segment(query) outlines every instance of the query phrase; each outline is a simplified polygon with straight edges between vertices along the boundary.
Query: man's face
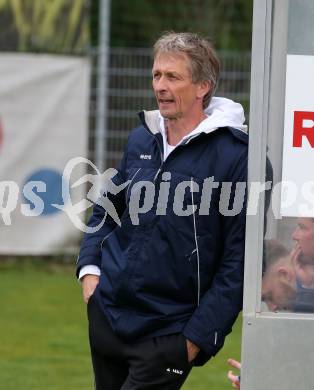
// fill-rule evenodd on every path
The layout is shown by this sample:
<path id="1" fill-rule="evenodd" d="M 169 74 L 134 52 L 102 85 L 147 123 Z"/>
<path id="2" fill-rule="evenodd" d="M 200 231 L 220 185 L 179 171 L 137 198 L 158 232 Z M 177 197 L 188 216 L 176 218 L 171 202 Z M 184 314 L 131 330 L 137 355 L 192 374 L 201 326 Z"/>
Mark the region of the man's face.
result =
<path id="1" fill-rule="evenodd" d="M 270 311 L 284 310 L 288 310 L 291 308 L 291 304 L 294 302 L 296 294 L 296 288 L 295 279 L 291 273 L 291 271 L 283 266 L 278 267 L 276 266 L 270 266 L 267 270 L 263 278 L 262 285 L 262 299 L 267 305 Z"/>
<path id="2" fill-rule="evenodd" d="M 175 54 L 161 53 L 156 56 L 154 62 L 152 72 L 153 77 L 152 84 L 161 115 L 165 118 L 170 119 L 177 119 L 181 118 L 188 119 L 203 111 L 202 106 L 203 96 L 209 91 L 209 83 L 206 82 L 197 84 L 192 82 L 191 73 L 189 66 L 189 60 L 186 54 Z"/>
<path id="3" fill-rule="evenodd" d="M 314 257 L 314 223 L 312 219 L 313 218 L 298 218 L 298 225 L 293 234 L 292 233 L 292 238 L 298 243 L 304 255 L 310 257 Z"/>

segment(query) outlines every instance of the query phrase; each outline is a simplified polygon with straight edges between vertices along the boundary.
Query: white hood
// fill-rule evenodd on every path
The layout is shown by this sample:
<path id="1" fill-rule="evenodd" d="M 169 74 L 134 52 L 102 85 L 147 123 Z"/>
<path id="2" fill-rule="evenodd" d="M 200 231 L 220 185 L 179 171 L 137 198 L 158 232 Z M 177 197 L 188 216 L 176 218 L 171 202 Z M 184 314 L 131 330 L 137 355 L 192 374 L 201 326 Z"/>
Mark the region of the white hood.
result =
<path id="1" fill-rule="evenodd" d="M 203 121 L 204 125 L 209 128 L 228 127 L 232 127 L 238 129 L 242 131 L 247 132 L 247 127 L 248 126 L 244 125 L 245 120 L 244 111 L 242 105 L 231 100 L 226 98 L 216 97 L 212 97 L 210 104 L 205 110 L 205 114 L 209 117 Z"/>
<path id="2" fill-rule="evenodd" d="M 209 133 L 221 127 L 231 127 L 247 132 L 247 126 L 243 124 L 245 123 L 244 111 L 242 105 L 229 99 L 217 97 L 212 97 L 210 104 L 205 110 L 205 113 L 208 117 L 201 122 L 193 131 L 183 138 L 194 136 L 202 132 Z M 144 111 L 145 116 L 145 120 L 152 133 L 163 132 L 164 128 L 163 118 L 158 110 L 153 111 Z"/>

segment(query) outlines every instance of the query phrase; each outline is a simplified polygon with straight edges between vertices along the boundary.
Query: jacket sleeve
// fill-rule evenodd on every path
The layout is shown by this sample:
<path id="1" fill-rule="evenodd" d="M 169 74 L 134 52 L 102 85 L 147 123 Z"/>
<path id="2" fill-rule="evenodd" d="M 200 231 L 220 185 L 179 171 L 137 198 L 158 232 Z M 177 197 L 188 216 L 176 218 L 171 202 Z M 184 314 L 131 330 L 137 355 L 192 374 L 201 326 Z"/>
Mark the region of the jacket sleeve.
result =
<path id="1" fill-rule="evenodd" d="M 99 230 L 93 233 L 85 233 L 82 240 L 80 250 L 77 261 L 76 275 L 78 278 L 81 268 L 87 265 L 94 265 L 100 268 L 101 266 L 101 248 L 103 239 L 114 230 L 117 226 L 116 222 L 109 216 L 101 205 L 95 203 L 93 207 L 93 212 L 88 222 L 88 227 L 95 227 L 101 223 L 105 219 L 104 223 Z M 103 194 L 103 196 L 108 198 L 112 203 L 120 219 L 126 207 L 125 194 L 125 188 L 115 195 L 109 192 Z M 118 167 L 116 176 L 113 177 L 112 182 L 117 186 L 118 186 L 126 182 L 125 167 L 126 169 L 126 157 L 127 153 L 125 149 L 124 155 Z"/>
<path id="2" fill-rule="evenodd" d="M 245 237 L 246 204 L 247 190 L 240 213 L 234 216 L 222 216 L 222 237 L 223 241 L 222 246 L 221 257 L 218 265 L 210 288 L 201 298 L 199 305 L 186 325 L 183 331 L 184 336 L 198 346 L 201 350 L 194 362 L 195 365 L 203 365 L 210 357 L 215 355 L 223 345 L 225 336 L 230 333 L 233 324 L 242 308 L 243 296 L 244 262 Z M 247 183 L 247 151 L 240 156 L 235 164 L 229 180 L 232 182 L 232 187 L 230 199 L 232 204 L 235 192 L 235 187 L 237 182 Z"/>

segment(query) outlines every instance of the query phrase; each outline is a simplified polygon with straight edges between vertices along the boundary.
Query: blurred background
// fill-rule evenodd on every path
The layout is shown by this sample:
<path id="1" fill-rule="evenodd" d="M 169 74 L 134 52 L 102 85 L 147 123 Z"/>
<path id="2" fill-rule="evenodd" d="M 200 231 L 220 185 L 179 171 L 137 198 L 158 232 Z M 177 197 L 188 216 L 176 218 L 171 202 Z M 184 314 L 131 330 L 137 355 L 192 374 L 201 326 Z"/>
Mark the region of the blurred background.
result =
<path id="1" fill-rule="evenodd" d="M 80 286 L 74 275 L 75 261 L 82 233 L 69 217 L 68 209 L 84 199 L 92 183 L 83 183 L 70 190 L 70 202 L 63 190 L 87 173 L 97 174 L 96 168 L 80 159 L 68 176 L 63 174 L 69 160 L 78 157 L 87 158 L 97 166 L 100 171 L 117 165 L 130 130 L 138 124 L 137 111 L 157 108 L 151 87 L 152 45 L 162 32 L 171 30 L 198 32 L 213 39 L 222 63 L 221 78 L 216 96 L 225 96 L 243 104 L 248 120 L 252 15 L 253 0 L 174 0 L 170 1 L 142 0 L 127 1 L 123 0 L 0 0 L 0 302 L 1 306 L 0 327 L 0 389 L 93 389 L 93 383 L 88 347 L 85 308 L 81 298 Z M 194 370 L 183 389 L 204 389 L 219 390 L 228 388 L 226 359 L 230 356 L 240 358 L 241 323 L 238 321 L 222 352 L 204 367 Z M 83 222 L 90 212 L 90 202 L 77 213 Z"/>

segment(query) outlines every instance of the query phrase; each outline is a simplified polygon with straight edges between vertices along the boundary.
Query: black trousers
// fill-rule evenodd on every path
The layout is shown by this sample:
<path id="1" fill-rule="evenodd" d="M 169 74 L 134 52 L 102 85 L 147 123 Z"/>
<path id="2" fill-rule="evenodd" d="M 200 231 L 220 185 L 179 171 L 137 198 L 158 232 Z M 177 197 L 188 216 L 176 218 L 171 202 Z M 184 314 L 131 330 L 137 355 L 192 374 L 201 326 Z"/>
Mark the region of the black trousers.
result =
<path id="1" fill-rule="evenodd" d="M 180 389 L 188 375 L 192 367 L 188 360 L 186 341 L 185 337 L 181 334 L 175 334 L 157 337 L 142 341 L 131 343 L 127 343 L 120 339 L 112 330 L 98 304 L 96 299 L 92 296 L 88 303 L 89 336 L 92 360 L 95 378 L 95 390 L 142 390 L 146 389 L 161 390 L 175 390 Z"/>

